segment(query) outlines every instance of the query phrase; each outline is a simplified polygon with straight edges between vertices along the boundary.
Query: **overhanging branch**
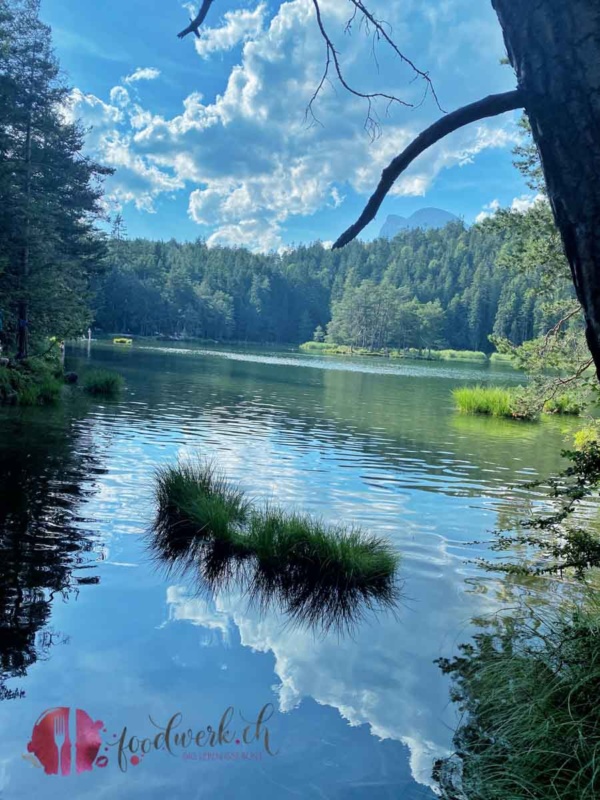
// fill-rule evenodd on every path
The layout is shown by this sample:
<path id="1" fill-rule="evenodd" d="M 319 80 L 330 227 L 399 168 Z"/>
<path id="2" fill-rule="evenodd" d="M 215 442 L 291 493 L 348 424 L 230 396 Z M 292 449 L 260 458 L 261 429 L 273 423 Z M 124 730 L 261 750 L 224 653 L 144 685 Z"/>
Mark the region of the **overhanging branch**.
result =
<path id="1" fill-rule="evenodd" d="M 395 182 L 417 157 L 436 143 L 453 132 L 473 122 L 524 107 L 525 99 L 521 90 L 515 90 L 503 94 L 491 95 L 479 101 L 462 107 L 440 119 L 424 131 L 400 154 L 385 168 L 378 186 L 358 220 L 343 233 L 333 245 L 333 249 L 341 248 L 350 242 L 374 219 L 384 200 Z"/>
<path id="2" fill-rule="evenodd" d="M 194 33 L 196 37 L 200 38 L 199 29 L 203 23 L 214 0 L 204 0 L 196 18 L 190 21 L 190 25 L 179 33 L 178 34 L 178 38 L 183 38 L 190 33 Z"/>

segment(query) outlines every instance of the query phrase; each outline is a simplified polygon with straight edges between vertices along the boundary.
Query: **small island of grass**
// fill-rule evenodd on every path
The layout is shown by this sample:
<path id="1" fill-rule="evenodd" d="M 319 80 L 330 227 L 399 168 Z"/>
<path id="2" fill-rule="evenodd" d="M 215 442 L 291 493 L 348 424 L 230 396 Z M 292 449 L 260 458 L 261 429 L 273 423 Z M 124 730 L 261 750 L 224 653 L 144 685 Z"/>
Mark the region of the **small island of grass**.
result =
<path id="1" fill-rule="evenodd" d="M 86 393 L 95 396 L 101 396 L 111 398 L 117 397 L 120 393 L 123 387 L 124 382 L 122 376 L 116 373 L 106 370 L 99 369 L 93 370 L 86 373 L 83 378 L 83 388 Z"/>
<path id="2" fill-rule="evenodd" d="M 558 395 L 546 401 L 541 408 L 534 407 L 525 400 L 523 387 L 512 388 L 476 385 L 468 387 L 461 387 L 454 389 L 452 393 L 457 410 L 461 413 L 484 415 L 501 418 L 529 421 L 538 421 L 539 413 L 577 416 L 583 411 L 583 404 L 575 397 L 569 394 Z"/>
<path id="3" fill-rule="evenodd" d="M 243 569 L 246 592 L 254 599 L 270 602 L 275 596 L 286 611 L 297 620 L 322 621 L 347 624 L 356 620 L 359 604 L 393 606 L 396 599 L 396 574 L 400 557 L 388 541 L 353 528 L 327 525 L 306 515 L 286 512 L 273 506 L 259 507 L 251 503 L 240 490 L 232 486 L 211 465 L 187 462 L 159 469 L 156 476 L 157 513 L 153 531 L 153 548 L 171 563 L 195 564 L 216 583 Z"/>
<path id="4" fill-rule="evenodd" d="M 446 349 L 442 350 L 426 349 L 419 349 L 411 347 L 401 349 L 395 348 L 379 348 L 375 349 L 324 342 L 309 341 L 299 346 L 300 350 L 307 353 L 325 355 L 344 356 L 380 357 L 384 358 L 435 361 L 452 361 L 485 362 L 489 359 L 487 354 L 481 351 L 459 350 Z"/>

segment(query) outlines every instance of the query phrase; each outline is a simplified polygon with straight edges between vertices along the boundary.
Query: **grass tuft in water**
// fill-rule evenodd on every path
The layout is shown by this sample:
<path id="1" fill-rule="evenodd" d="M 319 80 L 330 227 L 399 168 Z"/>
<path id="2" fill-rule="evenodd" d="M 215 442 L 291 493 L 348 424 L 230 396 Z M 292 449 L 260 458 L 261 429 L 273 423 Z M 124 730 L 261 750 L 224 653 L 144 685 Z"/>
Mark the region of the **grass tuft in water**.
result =
<path id="1" fill-rule="evenodd" d="M 275 604 L 293 621 L 324 627 L 348 628 L 356 623 L 366 610 L 395 606 L 398 592 L 395 577 L 398 565 L 398 555 L 387 541 L 355 529 L 329 526 L 306 515 L 285 512 L 277 507 L 255 507 L 211 465 L 200 462 L 188 462 L 158 470 L 156 477 L 157 514 L 154 525 L 152 546 L 158 556 L 172 568 L 197 568 L 203 581 L 210 588 L 221 588 L 233 580 L 240 582 L 251 602 L 264 610 Z"/>
<path id="2" fill-rule="evenodd" d="M 86 393 L 96 396 L 113 397 L 118 396 L 122 389 L 124 383 L 123 378 L 119 374 L 104 370 L 99 369 L 87 372 L 84 376 L 83 381 L 83 388 Z"/>
<path id="3" fill-rule="evenodd" d="M 453 397 L 458 411 L 465 414 L 476 414 L 513 419 L 532 420 L 536 418 L 535 414 L 519 403 L 519 394 L 514 390 L 500 387 L 479 386 L 461 387 L 453 390 Z"/>

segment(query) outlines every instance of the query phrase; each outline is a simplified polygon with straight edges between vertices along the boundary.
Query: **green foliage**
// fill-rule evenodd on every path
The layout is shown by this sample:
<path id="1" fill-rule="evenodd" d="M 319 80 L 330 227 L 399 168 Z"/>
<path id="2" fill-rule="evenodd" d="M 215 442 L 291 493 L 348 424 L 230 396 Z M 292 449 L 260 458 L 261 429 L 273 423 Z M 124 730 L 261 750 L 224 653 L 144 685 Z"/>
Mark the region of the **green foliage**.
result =
<path id="1" fill-rule="evenodd" d="M 567 393 L 561 395 L 550 399 L 545 402 L 543 408 L 545 413 L 576 416 L 580 415 L 583 409 L 583 404 L 577 396 Z"/>
<path id="2" fill-rule="evenodd" d="M 487 360 L 488 356 L 483 351 L 476 351 L 464 350 L 460 351 L 444 349 L 445 350 L 432 351 L 431 356 L 436 360 L 454 360 L 474 362 L 482 362 Z"/>
<path id="3" fill-rule="evenodd" d="M 592 362 L 585 338 L 583 314 L 574 292 L 571 274 L 560 234 L 555 224 L 551 208 L 547 200 L 538 153 L 531 137 L 528 121 L 524 117 L 521 126 L 525 134 L 524 143 L 515 150 L 516 165 L 526 177 L 530 186 L 539 193 L 535 203 L 526 211 L 500 210 L 482 225 L 482 230 L 498 233 L 503 242 L 498 253 L 497 264 L 516 280 L 534 281 L 528 286 L 522 284 L 523 301 L 534 304 L 535 329 L 524 337 L 517 318 L 510 312 L 511 301 L 504 306 L 512 322 L 498 315 L 491 340 L 501 354 L 511 357 L 515 366 L 526 371 L 531 378 L 521 401 L 534 412 L 542 411 L 547 400 L 560 414 L 564 408 L 578 406 L 583 410 L 593 399 L 596 382 L 590 375 L 588 369 Z M 503 290 L 512 295 L 512 288 Z"/>
<path id="4" fill-rule="evenodd" d="M 338 344 L 371 347 L 468 350 L 488 353 L 493 349 L 488 337 L 494 332 L 518 343 L 546 331 L 536 296 L 537 276 L 514 274 L 497 262 L 506 232 L 478 226 L 468 229 L 461 223 L 454 223 L 443 229 L 404 231 L 392 241 L 381 239 L 368 243 L 354 242 L 342 250 L 330 251 L 317 244 L 299 247 L 282 254 L 254 254 L 240 248 L 208 247 L 202 240 L 191 243 L 126 240 L 121 225 L 109 244 L 109 270 L 97 283 L 96 323 L 103 331 L 148 336 L 156 334 L 213 340 L 299 343 L 324 334 L 336 308 L 338 312 L 330 336 Z M 374 285 L 381 319 L 363 286 L 365 280 Z M 367 315 L 349 322 L 347 310 L 352 304 Z"/>
<path id="5" fill-rule="evenodd" d="M 523 575 L 534 575 L 571 573 L 582 579 L 589 570 L 600 567 L 600 531 L 592 513 L 596 508 L 589 501 L 598 498 L 600 483 L 600 442 L 588 434 L 580 437 L 578 450 L 562 452 L 571 463 L 559 476 L 548 480 L 550 509 L 544 513 L 533 514 L 528 518 L 520 521 L 515 529 L 497 531 L 492 549 L 498 552 L 509 552 L 513 554 L 511 561 L 479 561 L 481 565 L 488 570 Z M 533 483 L 529 487 L 539 487 L 540 483 Z"/>
<path id="6" fill-rule="evenodd" d="M 323 343 L 325 340 L 325 332 L 319 324 L 315 330 L 313 336 L 313 341 L 316 343 Z"/>
<path id="7" fill-rule="evenodd" d="M 379 350 L 374 350 L 346 345 L 339 345 L 326 342 L 319 342 L 311 341 L 300 345 L 300 350 L 311 353 L 317 353 L 324 355 L 365 356 L 371 357 L 376 356 L 397 359 L 406 359 L 440 361 L 450 361 L 454 360 L 472 362 L 485 362 L 489 359 L 485 353 L 476 351 L 437 350 L 423 350 L 409 347 L 403 350 L 383 348 Z"/>
<path id="8" fill-rule="evenodd" d="M 470 387 L 459 387 L 452 392 L 457 409 L 462 413 L 469 414 L 477 414 L 516 419 L 531 420 L 536 418 L 519 404 L 520 392 L 516 390 L 506 388 L 477 385 Z"/>
<path id="9" fill-rule="evenodd" d="M 6 367 L 0 367 L 0 404 L 27 406 L 54 404 L 61 398 L 63 384 L 61 367 L 51 360 L 46 360 L 39 358 L 32 358 Z"/>
<path id="10" fill-rule="evenodd" d="M 98 369 L 87 372 L 83 378 L 83 388 L 85 392 L 92 395 L 108 397 L 116 397 L 121 392 L 124 382 L 122 377 L 118 374 L 105 370 Z"/>
<path id="11" fill-rule="evenodd" d="M 475 636 L 472 644 L 462 645 L 460 655 L 452 660 L 440 659 L 440 667 L 453 678 L 453 696 L 464 716 L 454 739 L 457 754 L 462 764 L 462 791 L 469 800 L 498 800 L 508 798 L 591 800 L 600 796 L 600 773 L 597 756 L 600 740 L 600 708 L 597 699 L 600 688 L 600 607 L 591 597 L 583 609 L 537 612 L 526 610 L 515 617 L 497 619 Z M 442 797 L 452 800 L 454 794 L 443 785 Z"/>
<path id="12" fill-rule="evenodd" d="M 360 600 L 368 604 L 376 599 L 391 605 L 395 597 L 394 581 L 399 559 L 392 546 L 383 540 L 357 530 L 328 526 L 305 515 L 285 512 L 275 507 L 258 508 L 247 500 L 242 492 L 232 486 L 210 465 L 189 462 L 158 470 L 156 478 L 157 515 L 154 526 L 154 547 L 169 559 L 200 567 L 208 583 L 230 578 L 244 568 L 244 585 L 250 596 L 268 603 L 276 594 L 288 613 L 297 620 L 310 621 L 325 620 L 349 623 L 355 618 L 356 602 Z"/>
<path id="13" fill-rule="evenodd" d="M 577 432 L 574 437 L 574 442 L 576 449 L 581 450 L 585 449 L 588 446 L 595 443 L 600 445 L 600 426 L 596 421 L 595 423 L 591 423 Z"/>
<path id="14" fill-rule="evenodd" d="M 83 131 L 78 125 L 68 122 L 63 110 L 68 101 L 68 89 L 61 84 L 59 66 L 52 51 L 50 29 L 39 21 L 39 0 L 0 0 L 0 312 L 3 318 L 2 342 L 9 351 L 15 347 L 19 335 L 20 357 L 27 355 L 27 339 L 34 344 L 51 335 L 62 338 L 80 332 L 90 321 L 90 279 L 100 268 L 103 246 L 93 226 L 101 211 L 101 178 L 109 172 L 82 155 Z"/>
<path id="15" fill-rule="evenodd" d="M 368 279 L 355 287 L 347 286 L 342 297 L 332 308 L 332 319 L 327 328 L 327 342 L 338 345 L 344 345 L 369 351 L 375 351 L 391 346 L 406 348 L 430 349 L 441 344 L 444 321 L 444 314 L 439 301 L 424 304 L 407 297 L 404 291 L 384 283 L 379 285 Z"/>

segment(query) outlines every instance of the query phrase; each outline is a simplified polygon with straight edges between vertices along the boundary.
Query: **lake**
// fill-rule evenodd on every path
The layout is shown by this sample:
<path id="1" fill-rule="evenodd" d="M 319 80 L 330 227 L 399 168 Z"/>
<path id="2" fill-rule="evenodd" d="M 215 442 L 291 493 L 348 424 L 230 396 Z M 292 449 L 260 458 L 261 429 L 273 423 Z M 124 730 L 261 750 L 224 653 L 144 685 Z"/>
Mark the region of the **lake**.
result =
<path id="1" fill-rule="evenodd" d="M 433 660 L 453 654 L 472 632 L 471 617 L 491 613 L 511 596 L 505 584 L 468 562 L 485 554 L 492 529 L 518 519 L 537 495 L 520 484 L 559 470 L 561 449 L 570 444 L 573 423 L 551 418 L 538 425 L 457 416 L 450 390 L 460 384 L 492 381 L 510 384 L 520 379 L 511 369 L 477 364 L 327 358 L 290 352 L 149 343 L 128 348 L 97 343 L 68 348 L 65 366 L 81 374 L 89 365 L 118 370 L 127 382 L 119 401 L 97 401 L 68 389 L 66 402 L 53 409 L 0 409 L 0 516 L 2 553 L 0 571 L 0 795 L 7 800 L 43 794 L 45 800 L 69 798 L 336 798 L 413 800 L 433 797 L 432 760 L 449 752 L 456 719 L 446 680 Z M 370 613 L 351 631 L 321 631 L 291 624 L 277 609 L 252 604 L 234 584 L 216 592 L 204 592 L 191 572 L 167 572 L 149 548 L 155 468 L 196 454 L 213 460 L 253 498 L 322 517 L 329 522 L 355 524 L 392 541 L 402 556 L 400 572 L 402 600 L 395 612 Z M 49 763 L 58 758 L 46 710 L 71 708 L 62 755 L 62 776 L 44 774 L 27 749 L 35 730 Z"/>

